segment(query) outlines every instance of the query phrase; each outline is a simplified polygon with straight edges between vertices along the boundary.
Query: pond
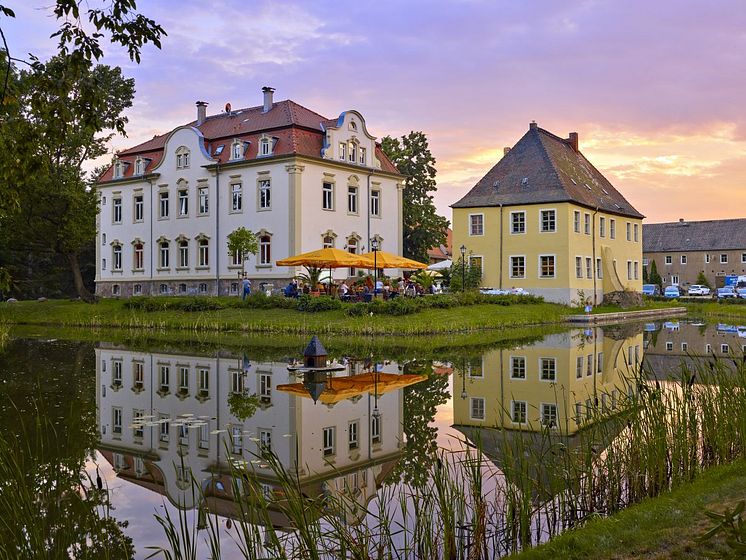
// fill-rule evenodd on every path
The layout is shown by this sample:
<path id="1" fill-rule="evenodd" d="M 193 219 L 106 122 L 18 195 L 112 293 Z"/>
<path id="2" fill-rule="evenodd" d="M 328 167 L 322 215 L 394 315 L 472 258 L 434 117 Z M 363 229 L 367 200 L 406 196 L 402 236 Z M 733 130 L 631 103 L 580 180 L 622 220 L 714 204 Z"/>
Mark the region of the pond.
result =
<path id="1" fill-rule="evenodd" d="M 0 551 L 12 556 L 47 546 L 62 556 L 92 557 L 104 550 L 119 550 L 113 557 L 145 558 L 157 547 L 171 548 L 167 528 L 188 529 L 182 548 L 193 540 L 200 558 L 210 556 L 218 546 L 224 558 L 259 557 L 276 547 L 289 551 L 302 550 L 304 536 L 292 507 L 292 492 L 316 504 L 307 525 L 356 535 L 350 541 L 373 547 L 384 519 L 389 525 L 386 544 L 413 558 L 452 547 L 460 558 L 478 546 L 476 557 L 495 557 L 546 539 L 596 513 L 606 514 L 677 483 L 674 468 L 662 479 L 647 465 L 633 480 L 623 463 L 642 459 L 640 448 L 621 443 L 651 430 L 654 405 L 639 406 L 649 392 L 683 369 L 697 370 L 699 360 L 742 358 L 746 344 L 746 328 L 684 320 L 567 330 L 494 345 L 460 345 L 454 337 L 454 350 L 386 351 L 386 345 L 349 341 L 339 347 L 329 339 L 328 361 L 337 369 L 314 377 L 297 370 L 307 340 L 295 340 L 280 348 L 258 339 L 225 348 L 201 343 L 157 344 L 140 342 L 56 340 L 26 331 L 0 350 L 0 405 L 5 463 L 1 467 L 0 516 L 15 521 L 0 528 Z M 711 450 L 688 456 L 694 470 L 728 458 L 717 441 Z M 426 544 L 412 527 L 436 523 L 421 513 L 438 511 L 435 541 Z M 656 403 L 667 403 L 657 416 L 668 417 L 676 407 L 659 392 Z M 323 550 L 341 555 L 339 538 Z M 661 464 L 685 460 L 665 455 Z"/>

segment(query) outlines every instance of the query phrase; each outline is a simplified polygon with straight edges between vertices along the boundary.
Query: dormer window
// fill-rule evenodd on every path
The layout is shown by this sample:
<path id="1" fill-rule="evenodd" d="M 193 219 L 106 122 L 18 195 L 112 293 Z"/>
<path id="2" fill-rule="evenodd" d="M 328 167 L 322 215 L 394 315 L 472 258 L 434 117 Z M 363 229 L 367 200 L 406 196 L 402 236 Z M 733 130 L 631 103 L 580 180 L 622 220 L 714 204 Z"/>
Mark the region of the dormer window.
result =
<path id="1" fill-rule="evenodd" d="M 231 157 L 232 160 L 236 160 L 243 159 L 244 153 L 244 142 L 237 140 L 232 144 Z M 265 155 L 267 154 L 262 154 Z"/>
<path id="2" fill-rule="evenodd" d="M 359 130 L 358 129 L 357 124 L 355 121 L 350 121 L 349 126 L 350 130 L 355 131 Z"/>
<path id="3" fill-rule="evenodd" d="M 190 153 L 189 149 L 184 146 L 180 146 L 176 151 L 176 169 L 184 169 L 189 168 L 190 164 Z"/>
<path id="4" fill-rule="evenodd" d="M 272 154 L 272 139 L 269 137 L 264 137 L 260 140 L 259 147 L 259 156 L 268 156 Z"/>
<path id="5" fill-rule="evenodd" d="M 144 163 L 143 159 L 138 157 L 135 162 L 135 170 L 134 174 L 137 175 L 142 175 L 144 170 Z"/>
<path id="6" fill-rule="evenodd" d="M 346 160 L 347 146 L 348 145 L 344 142 L 340 142 L 339 145 L 339 159 L 342 160 Z"/>
<path id="7" fill-rule="evenodd" d="M 113 178 L 116 179 L 122 178 L 123 174 L 124 167 L 122 162 L 118 159 L 114 164 Z"/>
<path id="8" fill-rule="evenodd" d="M 359 151 L 359 161 L 360 165 L 366 165 L 367 163 L 367 152 L 366 148 L 360 146 Z"/>
<path id="9" fill-rule="evenodd" d="M 354 163 L 358 162 L 357 161 L 357 145 L 354 141 L 349 143 L 348 152 L 349 162 Z"/>

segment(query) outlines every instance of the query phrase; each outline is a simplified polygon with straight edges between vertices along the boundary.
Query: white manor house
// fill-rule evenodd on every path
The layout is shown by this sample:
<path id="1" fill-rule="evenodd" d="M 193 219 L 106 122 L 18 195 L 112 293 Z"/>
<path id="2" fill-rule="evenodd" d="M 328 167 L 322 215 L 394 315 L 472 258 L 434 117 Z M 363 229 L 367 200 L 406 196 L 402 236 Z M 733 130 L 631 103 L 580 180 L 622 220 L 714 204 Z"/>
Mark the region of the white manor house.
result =
<path id="1" fill-rule="evenodd" d="M 157 294 L 237 294 L 242 264 L 257 289 L 263 282 L 281 288 L 302 269 L 275 266 L 276 260 L 325 247 L 337 247 L 356 254 L 370 250 L 372 238 L 379 239 L 379 249 L 402 255 L 402 198 L 403 178 L 368 131 L 362 114 L 353 110 L 342 112 L 337 119 L 328 119 L 292 101 L 273 102 L 273 88 L 264 87 L 262 105 L 233 111 L 228 103 L 222 113 L 208 116 L 206 102 L 197 102 L 197 120 L 119 153 L 98 182 L 100 209 L 97 221 L 97 252 L 96 291 L 99 296 L 122 296 Z M 260 251 L 242 263 L 242 255 L 229 255 L 226 236 L 242 225 L 257 234 Z M 345 278 L 355 270 L 335 270 L 334 278 Z"/>

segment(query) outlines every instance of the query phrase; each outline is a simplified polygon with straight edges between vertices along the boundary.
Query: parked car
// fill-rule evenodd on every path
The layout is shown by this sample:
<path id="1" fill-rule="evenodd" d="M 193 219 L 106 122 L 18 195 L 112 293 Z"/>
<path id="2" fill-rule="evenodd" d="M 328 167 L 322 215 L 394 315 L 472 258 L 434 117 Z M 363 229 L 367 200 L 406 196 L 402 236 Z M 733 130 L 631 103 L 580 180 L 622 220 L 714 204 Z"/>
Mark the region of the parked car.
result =
<path id="1" fill-rule="evenodd" d="M 710 288 L 704 285 L 698 285 L 694 284 L 696 285 L 691 285 L 688 289 L 688 296 L 703 296 L 710 295 L 711 291 Z"/>
<path id="2" fill-rule="evenodd" d="M 717 289 L 717 293 L 716 295 L 717 299 L 732 298 L 737 298 L 738 294 L 733 286 L 726 286 Z"/>
<path id="3" fill-rule="evenodd" d="M 643 284 L 642 289 L 642 294 L 646 296 L 660 296 L 660 287 L 656 284 Z"/>
<path id="4" fill-rule="evenodd" d="M 746 287 L 740 287 L 735 289 L 737 293 L 739 298 L 743 298 L 746 299 Z"/>
<path id="5" fill-rule="evenodd" d="M 669 286 L 665 288 L 664 293 L 664 297 L 667 298 L 679 298 L 681 295 L 679 288 L 679 286 Z"/>

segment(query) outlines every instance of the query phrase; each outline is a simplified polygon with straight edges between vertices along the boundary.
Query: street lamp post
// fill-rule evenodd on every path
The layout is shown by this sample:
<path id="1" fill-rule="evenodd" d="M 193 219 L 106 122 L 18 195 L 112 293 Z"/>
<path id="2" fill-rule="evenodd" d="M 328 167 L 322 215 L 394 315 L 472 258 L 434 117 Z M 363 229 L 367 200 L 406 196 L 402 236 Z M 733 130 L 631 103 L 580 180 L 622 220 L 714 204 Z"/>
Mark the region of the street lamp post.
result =
<path id="1" fill-rule="evenodd" d="M 373 297 L 376 298 L 377 288 L 377 252 L 379 248 L 379 242 L 377 238 L 373 238 L 370 243 L 371 243 L 371 247 L 374 254 L 374 284 Z"/>
<path id="2" fill-rule="evenodd" d="M 465 258 L 466 248 L 463 244 L 460 248 L 461 257 L 462 261 L 462 291 L 465 291 Z"/>

